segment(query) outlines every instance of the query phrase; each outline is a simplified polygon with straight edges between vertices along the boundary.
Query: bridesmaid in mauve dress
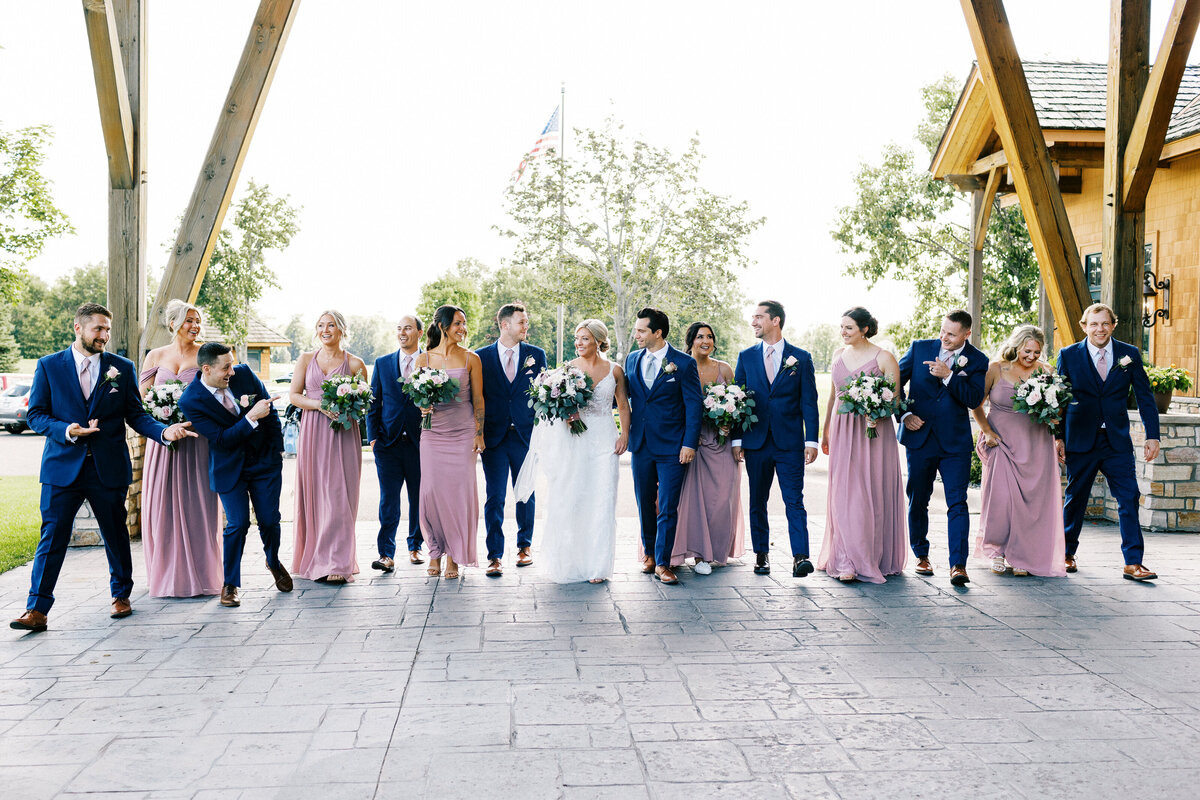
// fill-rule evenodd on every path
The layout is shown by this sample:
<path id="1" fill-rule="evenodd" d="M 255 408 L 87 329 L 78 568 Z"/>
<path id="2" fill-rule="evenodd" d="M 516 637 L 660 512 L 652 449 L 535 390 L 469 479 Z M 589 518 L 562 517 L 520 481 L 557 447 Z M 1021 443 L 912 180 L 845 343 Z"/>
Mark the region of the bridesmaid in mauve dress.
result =
<path id="1" fill-rule="evenodd" d="M 479 453 L 484 449 L 482 430 L 484 415 L 481 362 L 478 356 L 466 348 L 467 330 L 465 313 L 455 306 L 441 306 L 435 312 L 433 322 L 428 328 L 426 352 L 419 355 L 414 366 L 442 369 L 459 382 L 459 390 L 455 400 L 422 410 L 423 414 L 432 414 L 431 428 L 422 432 L 420 451 L 422 477 L 419 498 L 419 517 L 422 534 L 429 546 L 430 563 L 427 573 L 431 577 L 441 575 L 441 558 L 446 555 L 446 579 L 459 578 L 459 566 L 477 566 L 477 528 L 479 512 L 476 465 Z"/>
<path id="2" fill-rule="evenodd" d="M 706 421 L 701 432 L 699 448 L 685 475 L 679 502 L 677 532 L 671 562 L 674 567 L 683 564 L 685 558 L 695 557 L 694 571 L 703 575 L 710 574 L 713 566 L 724 566 L 730 557 L 740 557 L 744 551 L 744 524 L 741 502 L 741 466 L 732 455 L 731 432 L 726 432 L 726 441 L 719 444 L 718 431 Z M 734 370 L 725 362 L 711 358 L 716 347 L 714 330 L 707 323 L 696 322 L 689 327 L 685 335 L 686 351 L 696 359 L 701 386 L 719 383 L 727 385 L 733 382 Z"/>
<path id="3" fill-rule="evenodd" d="M 825 537 L 816 567 L 843 581 L 885 582 L 885 576 L 899 574 L 906 563 L 908 550 L 905 526 L 906 516 L 898 443 L 891 416 L 875 421 L 876 438 L 867 438 L 868 421 L 862 415 L 834 413 L 839 402 L 838 389 L 861 373 L 884 375 L 899 385 L 899 369 L 895 356 L 868 342 L 878 331 L 878 322 L 864 308 L 858 307 L 848 310 L 841 320 L 841 336 L 846 345 L 835 356 L 831 371 L 833 387 L 827 408 L 821 450 L 830 457 Z"/>
<path id="4" fill-rule="evenodd" d="M 189 437 L 175 442 L 170 450 L 155 441 L 147 440 L 143 464 L 141 526 L 150 595 L 156 597 L 188 597 L 220 594 L 223 582 L 218 513 L 218 497 L 208 486 L 208 442 L 202 437 Z M 150 351 L 145 358 L 139 380 L 143 395 L 150 385 L 179 380 L 185 385 L 196 376 L 201 316 L 197 308 L 180 300 L 171 300 L 166 309 L 168 328 L 174 333 L 172 343 Z"/>
<path id="5" fill-rule="evenodd" d="M 1041 358 L 1044 346 L 1044 333 L 1034 325 L 1019 326 L 1002 348 L 999 361 L 991 363 L 985 380 L 989 410 L 985 417 L 982 404 L 972 412 L 982 431 L 976 447 L 982 463 L 980 535 L 977 540 L 976 556 L 992 559 L 992 571 L 1002 575 L 1010 564 L 1014 575 L 1031 574 L 1046 577 L 1066 576 L 1064 561 L 1065 543 L 1061 494 L 1061 477 L 1052 430 L 1024 413 L 1012 410 L 1016 386 L 1036 373 L 1053 371 Z"/>
<path id="6" fill-rule="evenodd" d="M 297 450 L 295 493 L 293 575 L 338 585 L 350 581 L 359 570 L 356 558 L 355 523 L 358 510 L 362 455 L 361 435 L 357 421 L 349 429 L 338 431 L 329 426 L 335 414 L 321 410 L 322 382 L 334 375 L 366 375 L 363 361 L 342 349 L 341 343 L 348 329 L 342 313 L 330 310 L 319 317 L 315 331 L 322 347 L 312 353 L 302 354 L 292 374 L 290 402 L 306 412 L 302 414 Z"/>

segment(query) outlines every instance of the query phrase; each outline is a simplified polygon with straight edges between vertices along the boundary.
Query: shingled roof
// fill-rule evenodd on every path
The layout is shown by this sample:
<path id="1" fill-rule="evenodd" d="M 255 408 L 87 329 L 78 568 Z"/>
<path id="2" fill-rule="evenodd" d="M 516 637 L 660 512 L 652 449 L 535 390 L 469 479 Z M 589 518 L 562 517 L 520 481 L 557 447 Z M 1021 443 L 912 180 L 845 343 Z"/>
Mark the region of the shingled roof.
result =
<path id="1" fill-rule="evenodd" d="M 247 344 L 253 346 L 289 345 L 293 343 L 290 338 L 273 330 L 261 321 L 250 316 Z M 225 342 L 227 337 L 219 327 L 207 321 L 202 321 L 200 338 L 204 341 Z"/>
<path id="2" fill-rule="evenodd" d="M 1106 115 L 1107 65 L 1102 63 L 1050 62 L 1027 62 L 1023 66 L 1039 121 L 1044 129 L 1104 130 Z M 1168 142 L 1200 132 L 1200 65 L 1187 65 L 1176 99 L 1173 117 L 1166 136 Z"/>

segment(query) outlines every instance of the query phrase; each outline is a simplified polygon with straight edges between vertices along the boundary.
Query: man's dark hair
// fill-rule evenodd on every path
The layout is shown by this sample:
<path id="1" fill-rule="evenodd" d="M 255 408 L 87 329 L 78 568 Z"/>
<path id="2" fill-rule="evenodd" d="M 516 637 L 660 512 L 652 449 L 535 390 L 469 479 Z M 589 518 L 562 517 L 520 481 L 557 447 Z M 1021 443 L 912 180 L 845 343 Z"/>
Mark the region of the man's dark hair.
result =
<path id="1" fill-rule="evenodd" d="M 414 313 L 408 316 L 414 321 L 416 329 L 420 332 L 424 331 L 424 326 L 420 316 Z"/>
<path id="2" fill-rule="evenodd" d="M 786 317 L 783 305 L 780 302 L 772 300 L 759 301 L 757 305 L 766 309 L 766 312 L 769 318 L 778 318 L 781 329 L 785 322 Z"/>
<path id="3" fill-rule="evenodd" d="M 84 303 L 78 307 L 76 311 L 74 321 L 81 324 L 87 319 L 95 315 L 103 315 L 111 320 L 113 315 L 105 306 L 95 303 Z"/>
<path id="4" fill-rule="evenodd" d="M 946 320 L 959 324 L 965 330 L 971 330 L 973 322 L 973 317 L 968 311 L 961 309 L 955 309 L 948 311 L 945 315 Z"/>
<path id="5" fill-rule="evenodd" d="M 518 302 L 512 302 L 501 306 L 497 313 L 496 318 L 498 327 L 505 320 L 511 318 L 515 313 L 522 312 L 526 312 L 526 307 L 522 304 Z"/>
<path id="6" fill-rule="evenodd" d="M 216 364 L 221 357 L 231 352 L 232 348 L 220 342 L 208 342 L 200 346 L 197 356 L 197 364 L 201 369 L 205 366 L 212 366 Z"/>
<path id="7" fill-rule="evenodd" d="M 651 307 L 647 307 L 640 310 L 635 317 L 638 319 L 645 319 L 649 328 L 652 332 L 661 331 L 661 335 L 665 340 L 669 334 L 670 325 L 668 316 L 662 311 L 656 308 Z"/>

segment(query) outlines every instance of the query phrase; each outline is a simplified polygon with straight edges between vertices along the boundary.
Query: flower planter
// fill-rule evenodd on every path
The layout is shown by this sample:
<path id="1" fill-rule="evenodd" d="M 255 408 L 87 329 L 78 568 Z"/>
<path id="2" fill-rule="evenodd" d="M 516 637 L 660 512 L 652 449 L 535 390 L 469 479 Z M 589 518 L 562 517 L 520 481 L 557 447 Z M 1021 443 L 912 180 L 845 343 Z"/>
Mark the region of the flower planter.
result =
<path id="1" fill-rule="evenodd" d="M 1173 389 L 1165 392 L 1156 392 L 1154 395 L 1158 412 L 1162 415 L 1167 413 L 1173 397 Z"/>

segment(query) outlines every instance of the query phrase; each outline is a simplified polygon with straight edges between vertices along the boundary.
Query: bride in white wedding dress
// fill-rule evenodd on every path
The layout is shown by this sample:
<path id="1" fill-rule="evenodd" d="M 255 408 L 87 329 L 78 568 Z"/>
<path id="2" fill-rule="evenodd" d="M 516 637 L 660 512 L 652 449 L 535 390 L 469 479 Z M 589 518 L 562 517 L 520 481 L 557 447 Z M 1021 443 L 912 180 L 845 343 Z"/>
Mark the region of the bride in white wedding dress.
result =
<path id="1" fill-rule="evenodd" d="M 627 448 L 630 415 L 623 370 L 604 355 L 608 348 L 608 329 L 601 320 L 589 319 L 579 324 L 575 332 L 575 346 L 578 357 L 569 363 L 585 371 L 593 382 L 593 396 L 580 414 L 588 430 L 576 435 L 563 423 L 539 422 L 534 430 L 529 452 L 514 488 L 519 499 L 532 493 L 537 471 L 542 471 L 547 485 L 538 506 L 546 508 L 538 556 L 553 581 L 560 583 L 587 581 L 598 583 L 611 577 L 614 568 L 616 525 L 615 516 L 619 457 Z M 617 431 L 612 412 L 614 397 L 621 422 L 621 433 Z"/>

